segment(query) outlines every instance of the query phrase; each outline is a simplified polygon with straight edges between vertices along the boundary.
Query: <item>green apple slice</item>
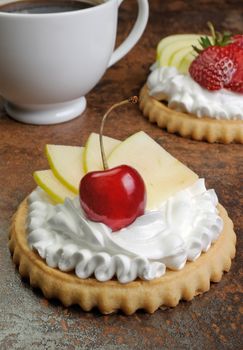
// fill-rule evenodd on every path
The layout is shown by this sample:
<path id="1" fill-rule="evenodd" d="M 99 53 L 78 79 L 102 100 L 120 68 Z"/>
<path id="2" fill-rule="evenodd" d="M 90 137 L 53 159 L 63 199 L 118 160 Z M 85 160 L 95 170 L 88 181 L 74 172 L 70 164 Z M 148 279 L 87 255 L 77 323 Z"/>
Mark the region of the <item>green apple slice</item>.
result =
<path id="1" fill-rule="evenodd" d="M 51 169 L 47 170 L 35 171 L 33 175 L 34 179 L 38 186 L 40 186 L 51 198 L 54 202 L 59 203 L 63 203 L 66 197 L 73 199 L 76 195 L 62 184 L 55 176 L 52 171 Z"/>
<path id="2" fill-rule="evenodd" d="M 195 58 L 197 54 L 192 50 L 192 45 L 201 48 L 201 46 L 199 42 L 202 35 L 194 34 L 185 34 L 180 35 L 175 35 L 167 37 L 161 40 L 158 46 L 157 55 L 157 65 L 162 66 L 172 66 L 177 68 L 179 72 L 184 74 L 188 74 L 188 70 L 191 63 Z M 212 40 L 212 39 L 209 35 L 209 39 Z"/>
<path id="3" fill-rule="evenodd" d="M 195 58 L 196 57 L 196 53 L 192 52 L 189 52 L 181 61 L 178 67 L 179 72 L 183 74 L 187 74 L 188 72 L 189 67 L 192 62 Z"/>
<path id="4" fill-rule="evenodd" d="M 191 40 L 187 40 L 177 41 L 167 45 L 164 49 L 160 56 L 159 63 L 160 66 L 170 66 L 170 62 L 175 52 L 180 51 L 178 50 L 188 48 L 192 49 L 192 45 L 197 46 L 198 44 L 198 39 L 189 39 Z"/>
<path id="5" fill-rule="evenodd" d="M 192 40 L 199 40 L 201 36 L 202 35 L 194 34 L 174 34 L 176 35 L 171 35 L 164 38 L 160 41 L 157 47 L 157 59 L 159 60 L 161 55 L 163 51 L 167 45 L 174 44 L 177 42 L 182 42 Z"/>
<path id="6" fill-rule="evenodd" d="M 184 72 L 180 71 L 180 67 L 182 64 L 183 61 L 184 63 L 185 57 L 186 57 L 193 52 L 191 47 L 185 47 L 187 48 L 183 48 L 177 51 L 172 55 L 169 65 L 177 68 L 180 73 L 187 73 L 189 66 L 191 62 L 188 61 L 187 71 L 185 71 L 185 67 L 183 70 L 183 71 Z"/>
<path id="7" fill-rule="evenodd" d="M 84 148 L 75 146 L 52 145 L 48 144 L 45 149 L 46 154 L 51 169 L 58 180 L 71 191 L 77 194 L 79 190 L 79 184 L 81 179 L 84 175 L 83 162 L 83 158 Z"/>
<path id="8" fill-rule="evenodd" d="M 85 147 L 84 156 L 83 161 L 84 159 L 84 168 L 85 172 L 89 172 L 103 169 L 99 139 L 99 134 L 93 133 L 91 133 L 86 143 Z M 103 141 L 106 157 L 110 156 L 109 155 L 114 149 L 116 147 L 121 143 L 121 141 L 105 136 L 103 136 Z"/>
<path id="9" fill-rule="evenodd" d="M 133 135 L 117 146 L 108 158 L 108 164 L 110 168 L 123 164 L 129 165 L 135 168 L 143 178 L 145 183 L 147 194 L 147 205 L 146 209 L 150 210 L 154 210 L 158 209 L 161 203 L 177 192 L 190 186 L 199 178 L 195 173 L 167 152 L 151 138 L 145 133 L 142 131 Z"/>

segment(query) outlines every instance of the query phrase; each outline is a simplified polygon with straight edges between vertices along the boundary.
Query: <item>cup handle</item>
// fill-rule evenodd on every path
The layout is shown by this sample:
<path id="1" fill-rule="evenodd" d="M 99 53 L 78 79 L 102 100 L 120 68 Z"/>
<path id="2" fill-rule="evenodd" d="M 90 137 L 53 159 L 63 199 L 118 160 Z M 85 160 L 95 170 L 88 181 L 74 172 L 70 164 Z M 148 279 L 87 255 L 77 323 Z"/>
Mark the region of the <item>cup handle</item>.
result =
<path id="1" fill-rule="evenodd" d="M 138 14 L 137 19 L 130 33 L 123 43 L 114 51 L 109 62 L 108 67 L 109 68 L 129 52 L 135 45 L 142 35 L 146 26 L 148 19 L 149 13 L 149 9 L 148 0 L 137 0 L 138 4 Z M 119 7 L 123 0 L 118 0 L 118 5 Z"/>

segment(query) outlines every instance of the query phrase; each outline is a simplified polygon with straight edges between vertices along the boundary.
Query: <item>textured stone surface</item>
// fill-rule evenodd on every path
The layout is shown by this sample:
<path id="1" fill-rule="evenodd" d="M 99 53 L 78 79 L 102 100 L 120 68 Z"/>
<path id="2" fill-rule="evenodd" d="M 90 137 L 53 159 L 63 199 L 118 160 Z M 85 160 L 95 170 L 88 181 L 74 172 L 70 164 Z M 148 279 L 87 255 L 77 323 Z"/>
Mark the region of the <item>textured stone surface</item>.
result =
<path id="1" fill-rule="evenodd" d="M 196 298 L 190 302 L 181 302 L 175 309 L 161 310 L 152 315 L 139 312 L 132 316 L 127 317 L 121 314 L 102 316 L 98 312 L 84 313 L 77 307 L 65 308 L 56 301 L 51 302 L 44 299 L 40 292 L 30 288 L 27 281 L 23 281 L 16 270 L 7 247 L 10 220 L 20 202 L 35 186 L 32 177 L 33 170 L 47 168 L 47 163 L 42 153 L 45 143 L 83 145 L 91 131 L 98 131 L 102 115 L 111 104 L 133 94 L 137 94 L 146 78 L 150 64 L 154 61 L 156 45 L 160 38 L 172 33 L 203 32 L 207 20 L 211 20 L 220 29 L 229 29 L 234 33 L 243 32 L 243 4 L 241 0 L 224 0 L 172 1 L 150 0 L 151 11 L 149 24 L 143 37 L 138 44 L 124 59 L 108 70 L 99 84 L 88 96 L 88 108 L 80 118 L 66 124 L 51 126 L 33 126 L 23 125 L 8 118 L 1 107 L 0 114 L 0 261 L 0 349 L 115 349 L 242 349 L 242 261 L 243 231 L 242 215 L 243 145 L 212 145 L 202 142 L 191 141 L 166 133 L 147 121 L 136 107 L 124 108 L 114 113 L 105 128 L 105 133 L 110 136 L 122 139 L 139 130 L 143 130 L 160 142 L 167 150 L 184 162 L 202 177 L 207 178 L 207 185 L 216 189 L 221 203 L 225 206 L 234 222 L 238 238 L 236 258 L 229 273 L 225 275 L 219 284 L 213 284 L 209 292 Z M 118 42 L 129 32 L 130 24 L 135 17 L 136 4 L 134 0 L 126 0 L 121 9 Z"/>

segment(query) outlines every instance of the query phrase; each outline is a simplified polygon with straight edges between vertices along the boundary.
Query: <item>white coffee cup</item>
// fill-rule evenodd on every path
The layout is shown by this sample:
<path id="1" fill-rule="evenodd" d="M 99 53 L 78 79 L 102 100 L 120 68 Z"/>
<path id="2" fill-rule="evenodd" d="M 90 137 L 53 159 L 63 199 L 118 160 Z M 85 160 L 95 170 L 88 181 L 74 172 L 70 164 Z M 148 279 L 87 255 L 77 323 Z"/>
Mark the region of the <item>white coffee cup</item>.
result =
<path id="1" fill-rule="evenodd" d="M 0 12 L 0 94 L 4 98 L 6 111 L 13 118 L 21 122 L 33 124 L 55 124 L 70 120 L 80 115 L 86 109 L 86 100 L 84 96 L 94 87 L 101 78 L 108 67 L 114 64 L 131 50 L 141 36 L 146 26 L 148 18 L 148 0 L 137 0 L 139 9 L 137 20 L 131 32 L 124 42 L 113 52 L 116 38 L 118 10 L 119 6 L 123 0 L 107 0 L 102 3 L 87 9 L 68 12 L 41 14 L 29 14 Z M 4 2 L 9 4 L 14 0 Z"/>

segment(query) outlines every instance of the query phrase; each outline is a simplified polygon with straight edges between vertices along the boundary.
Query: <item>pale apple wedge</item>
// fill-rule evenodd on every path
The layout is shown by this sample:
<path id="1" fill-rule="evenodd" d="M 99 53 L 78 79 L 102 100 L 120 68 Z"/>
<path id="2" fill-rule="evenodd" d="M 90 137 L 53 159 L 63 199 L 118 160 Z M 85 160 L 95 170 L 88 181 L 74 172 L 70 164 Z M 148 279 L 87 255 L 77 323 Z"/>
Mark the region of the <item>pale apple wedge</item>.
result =
<path id="1" fill-rule="evenodd" d="M 33 175 L 35 181 L 37 185 L 41 187 L 51 198 L 54 202 L 59 203 L 63 203 L 66 197 L 73 199 L 76 195 L 71 191 L 63 185 L 59 181 L 55 176 L 52 171 L 51 169 L 47 170 L 35 171 Z"/>
<path id="2" fill-rule="evenodd" d="M 52 145 L 48 144 L 45 149 L 46 155 L 51 169 L 58 180 L 71 191 L 77 194 L 79 190 L 79 184 L 81 179 L 84 175 L 83 163 L 83 159 L 84 147 L 70 146 L 56 145 Z"/>
<path id="3" fill-rule="evenodd" d="M 157 46 L 157 58 L 159 58 L 162 52 L 166 46 L 172 43 L 174 43 L 178 41 L 183 41 L 192 39 L 192 40 L 196 39 L 200 39 L 201 35 L 195 34 L 174 34 L 176 35 L 171 35 L 166 37 L 162 39 L 161 40 Z"/>
<path id="4" fill-rule="evenodd" d="M 172 66 L 177 68 L 179 72 L 184 74 L 188 74 L 188 69 L 191 63 L 197 55 L 192 46 L 194 46 L 200 49 L 201 47 L 200 43 L 200 39 L 203 35 L 193 34 L 183 34 L 181 35 L 173 35 L 162 39 L 158 46 L 157 53 L 157 59 L 156 63 L 151 67 L 166 66 Z M 212 40 L 212 36 L 208 36 L 209 39 Z"/>
<path id="5" fill-rule="evenodd" d="M 145 133 L 142 131 L 133 135 L 117 146 L 108 158 L 108 164 L 110 168 L 123 164 L 129 165 L 135 168 L 143 178 L 145 183 L 147 194 L 147 210 L 155 210 L 159 208 L 162 202 L 177 192 L 190 186 L 195 183 L 198 177 L 195 173 L 172 156 Z"/>
<path id="6" fill-rule="evenodd" d="M 157 47 L 157 59 L 159 59 L 164 49 L 167 45 L 174 44 L 177 42 L 181 42 L 191 40 L 199 40 L 202 35 L 196 34 L 174 34 L 176 35 L 171 35 L 164 38 L 160 41 Z"/>
<path id="7" fill-rule="evenodd" d="M 85 148 L 84 155 L 83 159 L 84 169 L 86 173 L 91 171 L 102 170 L 103 168 L 100 147 L 99 138 L 99 134 L 93 133 L 91 133 L 86 143 Z M 121 141 L 105 136 L 103 136 L 104 149 L 107 158 L 114 149 L 116 147 L 120 144 L 121 144 Z"/>
<path id="8" fill-rule="evenodd" d="M 183 74 L 187 74 L 189 69 L 189 67 L 193 60 L 195 59 L 196 55 L 193 51 L 191 52 L 190 52 L 184 57 L 180 63 L 180 65 L 178 67 L 179 72 Z"/>
<path id="9" fill-rule="evenodd" d="M 199 45 L 198 39 L 188 39 L 190 40 L 185 40 L 173 42 L 172 43 L 167 45 L 164 49 L 160 56 L 159 61 L 159 65 L 162 66 L 170 66 L 170 63 L 171 59 L 175 52 L 179 51 L 180 49 L 191 48 L 192 50 L 192 45 L 196 46 L 200 46 Z"/>
<path id="10" fill-rule="evenodd" d="M 193 51 L 192 47 L 185 47 L 187 48 L 183 48 L 175 52 L 172 56 L 169 63 L 170 66 L 175 67 L 177 68 L 179 72 L 184 74 L 188 73 L 188 69 L 191 62 L 192 62 L 196 55 L 196 51 L 195 54 L 195 56 L 193 56 Z M 187 58 L 191 57 L 191 60 Z M 183 64 L 182 66 L 182 62 L 186 62 Z M 182 70 L 179 68 L 182 67 Z M 186 63 L 187 61 L 187 65 L 186 67 Z"/>

